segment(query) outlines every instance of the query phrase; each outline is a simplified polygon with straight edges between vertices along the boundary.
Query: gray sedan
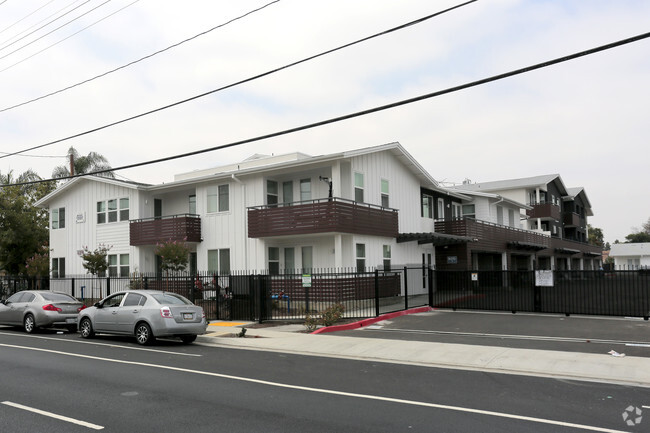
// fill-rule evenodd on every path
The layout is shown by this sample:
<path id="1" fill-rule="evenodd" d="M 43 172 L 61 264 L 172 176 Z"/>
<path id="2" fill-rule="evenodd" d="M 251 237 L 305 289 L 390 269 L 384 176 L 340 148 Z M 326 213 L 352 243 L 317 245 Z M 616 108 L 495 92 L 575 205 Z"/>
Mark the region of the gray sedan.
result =
<path id="1" fill-rule="evenodd" d="M 115 293 L 107 297 L 93 306 L 83 310 L 79 317 L 79 330 L 83 338 L 91 338 L 96 333 L 102 333 L 122 335 L 134 335 L 139 344 L 145 345 L 154 341 L 156 337 L 180 337 L 184 343 L 189 344 L 196 340 L 197 335 L 204 334 L 208 324 L 203 310 L 184 297 L 175 293 L 151 290 L 135 290 Z"/>
<path id="2" fill-rule="evenodd" d="M 65 293 L 39 290 L 29 290 L 16 293 L 7 299 L 0 301 L 0 324 L 21 326 L 29 333 L 35 332 L 38 328 L 57 327 L 65 327 L 71 332 L 76 332 L 78 313 L 85 308 L 84 304 L 75 298 Z"/>

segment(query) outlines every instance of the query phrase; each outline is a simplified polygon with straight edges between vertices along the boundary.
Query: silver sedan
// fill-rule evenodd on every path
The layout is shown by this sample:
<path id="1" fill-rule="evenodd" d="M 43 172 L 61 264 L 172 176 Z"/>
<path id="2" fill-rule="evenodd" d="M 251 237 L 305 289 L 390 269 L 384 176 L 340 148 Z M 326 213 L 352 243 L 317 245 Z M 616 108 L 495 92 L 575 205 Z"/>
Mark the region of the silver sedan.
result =
<path id="1" fill-rule="evenodd" d="M 76 332 L 78 313 L 85 308 L 84 304 L 75 298 L 65 293 L 39 290 L 19 291 L 7 299 L 0 302 L 0 324 L 21 326 L 29 333 L 35 332 L 38 328 L 57 327 L 65 327 L 71 332 Z"/>
<path id="2" fill-rule="evenodd" d="M 156 337 L 180 337 L 184 343 L 189 344 L 196 340 L 197 335 L 204 334 L 208 324 L 203 310 L 184 297 L 175 293 L 151 290 L 135 290 L 115 293 L 97 303 L 92 307 L 83 310 L 79 317 L 79 331 L 83 338 L 91 338 L 96 333 L 101 333 L 121 335 L 134 335 L 139 344 L 145 345 L 154 341 Z"/>

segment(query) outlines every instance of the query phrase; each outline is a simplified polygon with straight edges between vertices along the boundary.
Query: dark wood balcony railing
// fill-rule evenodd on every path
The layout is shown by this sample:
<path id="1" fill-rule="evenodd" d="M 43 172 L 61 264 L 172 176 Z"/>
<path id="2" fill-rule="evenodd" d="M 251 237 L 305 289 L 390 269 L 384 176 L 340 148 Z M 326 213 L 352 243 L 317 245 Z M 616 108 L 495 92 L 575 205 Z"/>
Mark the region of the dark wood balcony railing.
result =
<path id="1" fill-rule="evenodd" d="M 550 246 L 550 237 L 531 231 L 497 224 L 471 218 L 462 218 L 464 219 L 442 220 L 435 222 L 435 231 L 440 233 L 454 235 L 471 237 L 478 240 L 478 244 L 487 247 L 502 248 L 504 244 L 511 242 L 515 242 L 525 246 L 527 245 L 539 249 Z"/>
<path id="2" fill-rule="evenodd" d="M 154 245 L 159 242 L 171 240 L 176 241 L 201 242 L 201 220 L 198 215 L 190 214 L 182 214 L 178 215 L 140 219 L 130 221 L 130 246 Z"/>
<path id="3" fill-rule="evenodd" d="M 541 204 L 537 204 L 533 205 L 533 209 L 525 211 L 530 218 L 536 218 L 549 219 L 560 220 L 561 216 L 560 207 L 556 205 L 549 203 L 545 203 Z"/>
<path id="4" fill-rule="evenodd" d="M 580 215 L 576 213 L 572 212 L 565 212 L 564 215 L 563 219 L 563 223 L 565 227 L 580 227 L 584 226 L 584 219 L 580 217 Z"/>
<path id="5" fill-rule="evenodd" d="M 339 198 L 325 199 L 276 205 L 248 207 L 248 237 L 253 238 L 292 235 L 312 234 L 334 232 L 392 237 L 398 237 L 398 211 L 394 209 L 384 208 L 378 206 L 355 202 Z"/>

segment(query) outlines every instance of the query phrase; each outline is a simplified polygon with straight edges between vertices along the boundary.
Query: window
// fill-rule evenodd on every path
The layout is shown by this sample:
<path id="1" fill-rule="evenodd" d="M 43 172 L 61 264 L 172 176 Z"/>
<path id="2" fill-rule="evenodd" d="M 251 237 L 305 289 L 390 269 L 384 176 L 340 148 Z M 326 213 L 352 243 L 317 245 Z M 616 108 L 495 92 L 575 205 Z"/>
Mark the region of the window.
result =
<path id="1" fill-rule="evenodd" d="M 462 205 L 462 211 L 463 217 L 468 218 L 475 218 L 475 207 L 474 203 L 469 205 Z"/>
<path id="2" fill-rule="evenodd" d="M 105 201 L 101 201 L 97 202 L 97 224 L 110 223 L 120 221 L 129 221 L 129 198 L 121 198 L 119 199 L 112 199 Z"/>
<path id="3" fill-rule="evenodd" d="M 284 182 L 283 183 L 283 202 L 285 205 L 289 204 L 293 202 L 293 181 L 286 181 Z"/>
<path id="4" fill-rule="evenodd" d="M 389 245 L 383 245 L 383 264 L 384 270 L 388 270 L 389 271 L 391 267 L 391 246 Z"/>
<path id="5" fill-rule="evenodd" d="M 97 202 L 97 224 L 101 224 L 106 223 L 106 203 L 103 201 L 99 202 Z"/>
<path id="6" fill-rule="evenodd" d="M 300 200 L 302 201 L 306 201 L 311 200 L 311 180 L 309 179 L 301 179 L 300 182 Z"/>
<path id="7" fill-rule="evenodd" d="M 388 180 L 381 179 L 381 206 L 387 208 L 389 207 L 389 184 Z"/>
<path id="8" fill-rule="evenodd" d="M 357 272 L 364 272 L 365 270 L 366 257 L 365 250 L 365 244 L 361 244 L 357 243 L 356 246 L 356 260 Z"/>
<path id="9" fill-rule="evenodd" d="M 142 306 L 146 302 L 146 298 L 144 296 L 134 293 L 129 293 L 126 298 L 123 304 L 123 307 L 132 306 L 130 307 L 137 306 Z"/>
<path id="10" fill-rule="evenodd" d="M 119 215 L 120 221 L 128 221 L 129 219 L 129 198 L 120 198 L 119 202 L 120 210 Z"/>
<path id="11" fill-rule="evenodd" d="M 207 188 L 207 212 L 210 213 L 221 212 L 225 212 L 229 210 L 229 185 L 212 185 Z"/>
<path id="12" fill-rule="evenodd" d="M 354 173 L 354 196 L 355 202 L 362 203 L 364 202 L 364 175 L 361 173 Z"/>
<path id="13" fill-rule="evenodd" d="M 438 198 L 437 203 L 437 212 L 436 219 L 443 219 L 445 218 L 444 207 L 444 199 L 440 198 Z"/>
<path id="14" fill-rule="evenodd" d="M 462 207 L 460 203 L 452 203 L 452 218 L 455 219 L 461 219 L 462 217 Z"/>
<path id="15" fill-rule="evenodd" d="M 421 216 L 425 218 L 433 218 L 433 197 L 425 194 L 424 193 L 421 197 L 422 202 L 421 205 Z"/>
<path id="16" fill-rule="evenodd" d="M 62 207 L 60 208 L 56 208 L 52 210 L 52 229 L 61 229 L 65 228 L 65 209 L 66 208 Z"/>
<path id="17" fill-rule="evenodd" d="M 189 198 L 189 208 L 188 210 L 190 214 L 196 214 L 196 195 L 190 195 Z"/>
<path id="18" fill-rule="evenodd" d="M 208 250 L 208 271 L 212 274 L 216 274 L 225 275 L 230 273 L 230 249 L 217 249 L 215 250 Z"/>
<path id="19" fill-rule="evenodd" d="M 294 272 L 295 270 L 295 252 L 294 248 L 285 248 L 284 251 L 284 264 L 285 272 Z"/>
<path id="20" fill-rule="evenodd" d="M 497 212 L 497 224 L 502 225 L 503 225 L 504 220 L 503 207 L 498 205 L 497 206 L 496 208 Z"/>
<path id="21" fill-rule="evenodd" d="M 302 273 L 311 273 L 313 268 L 313 248 L 310 246 L 306 246 L 301 248 L 302 268 Z"/>
<path id="22" fill-rule="evenodd" d="M 119 307 L 125 295 L 124 293 L 120 293 L 107 298 L 103 301 L 103 307 L 108 308 L 115 307 Z"/>
<path id="23" fill-rule="evenodd" d="M 511 227 L 516 227 L 516 225 L 514 211 L 513 209 L 509 209 L 508 211 L 509 225 Z"/>
<path id="24" fill-rule="evenodd" d="M 117 222 L 118 218 L 117 203 L 117 199 L 112 199 L 107 201 L 108 219 L 109 223 L 113 222 Z"/>
<path id="25" fill-rule="evenodd" d="M 111 255 L 108 255 L 108 273 L 109 277 L 129 277 L 130 273 L 129 264 L 129 254 L 115 254 Z"/>
<path id="26" fill-rule="evenodd" d="M 272 206 L 276 206 L 278 202 L 278 183 L 275 181 L 271 180 L 267 180 L 267 205 Z"/>
<path id="27" fill-rule="evenodd" d="M 65 276 L 65 258 L 53 258 L 52 261 L 52 278 L 64 278 Z"/>
<path id="28" fill-rule="evenodd" d="M 279 247 L 268 247 L 268 267 L 270 275 L 279 275 Z"/>

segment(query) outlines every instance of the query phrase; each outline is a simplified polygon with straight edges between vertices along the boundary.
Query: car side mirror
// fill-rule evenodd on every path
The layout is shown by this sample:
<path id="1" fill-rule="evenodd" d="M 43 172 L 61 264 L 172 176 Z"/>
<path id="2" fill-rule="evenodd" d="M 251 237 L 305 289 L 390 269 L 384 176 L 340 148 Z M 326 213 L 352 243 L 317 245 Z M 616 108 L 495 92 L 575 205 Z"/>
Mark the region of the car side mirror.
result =
<path id="1" fill-rule="evenodd" d="M 7 304 L 7 300 L 5 299 L 4 299 L 0 301 L 0 304 L 6 305 Z"/>
<path id="2" fill-rule="evenodd" d="M 94 307 L 98 308 L 102 308 L 102 306 L 101 302 L 98 302 L 94 304 Z"/>

